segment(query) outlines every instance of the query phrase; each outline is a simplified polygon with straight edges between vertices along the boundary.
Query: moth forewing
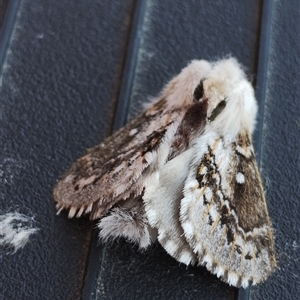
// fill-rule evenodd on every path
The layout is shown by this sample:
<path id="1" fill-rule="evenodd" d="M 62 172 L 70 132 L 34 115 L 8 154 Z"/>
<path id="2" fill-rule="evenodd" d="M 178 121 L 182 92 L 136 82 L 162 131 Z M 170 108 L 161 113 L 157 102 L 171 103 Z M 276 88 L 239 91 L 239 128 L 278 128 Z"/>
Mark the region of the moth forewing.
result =
<path id="1" fill-rule="evenodd" d="M 237 142 L 226 142 L 226 137 L 219 138 L 211 134 L 210 136 L 204 135 L 199 141 L 202 151 L 198 151 L 194 161 L 194 165 L 188 177 L 184 191 L 184 197 L 181 202 L 180 220 L 187 240 L 192 248 L 197 253 L 199 262 L 207 267 L 212 273 L 216 274 L 231 285 L 247 287 L 249 282 L 258 283 L 266 279 L 273 271 L 276 263 L 274 253 L 272 232 L 262 188 L 253 153 L 248 157 L 237 154 Z"/>
<path id="2" fill-rule="evenodd" d="M 272 231 L 260 177 L 255 159 L 251 136 L 254 127 L 256 104 L 253 91 L 235 60 L 217 62 L 207 79 L 208 83 L 204 85 L 204 93 L 207 97 L 209 103 L 215 103 L 215 108 L 222 99 L 226 98 L 226 105 L 213 121 L 207 123 L 203 133 L 196 141 L 194 145 L 194 155 L 184 189 L 184 196 L 181 202 L 180 215 L 181 224 L 188 242 L 198 257 L 198 261 L 208 269 L 230 285 L 247 287 L 249 282 L 258 283 L 265 280 L 275 269 L 276 264 Z M 213 109 L 209 110 L 213 114 Z"/>

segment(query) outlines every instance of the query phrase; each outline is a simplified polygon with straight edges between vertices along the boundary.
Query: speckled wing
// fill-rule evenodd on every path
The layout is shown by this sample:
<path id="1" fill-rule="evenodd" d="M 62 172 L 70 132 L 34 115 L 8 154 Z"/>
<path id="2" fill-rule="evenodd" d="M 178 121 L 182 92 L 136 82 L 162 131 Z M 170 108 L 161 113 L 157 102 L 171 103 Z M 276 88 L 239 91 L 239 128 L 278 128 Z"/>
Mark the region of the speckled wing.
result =
<path id="1" fill-rule="evenodd" d="M 233 139 L 229 136 L 220 136 L 212 131 L 203 135 L 197 142 L 195 149 L 195 153 L 190 172 L 184 187 L 184 197 L 181 202 L 180 218 L 185 237 L 192 248 L 197 255 L 199 263 L 206 266 L 208 270 L 215 274 L 230 285 L 247 287 L 250 281 L 255 284 L 265 280 L 274 270 L 276 265 L 273 236 L 262 185 L 254 154 L 251 138 L 249 132 L 242 132 Z"/>
<path id="2" fill-rule="evenodd" d="M 54 190 L 54 196 L 58 209 L 69 209 L 69 217 L 80 216 L 84 213 L 90 213 L 93 220 L 102 216 L 117 202 L 130 196 L 139 196 L 142 192 L 147 181 L 156 176 L 156 172 L 165 162 L 169 153 L 170 146 L 175 133 L 188 107 L 188 106 L 181 103 L 175 106 L 169 106 L 167 100 L 163 98 L 151 107 L 103 142 L 99 145 L 93 148 L 88 150 L 87 154 L 74 163 L 58 183 Z"/>

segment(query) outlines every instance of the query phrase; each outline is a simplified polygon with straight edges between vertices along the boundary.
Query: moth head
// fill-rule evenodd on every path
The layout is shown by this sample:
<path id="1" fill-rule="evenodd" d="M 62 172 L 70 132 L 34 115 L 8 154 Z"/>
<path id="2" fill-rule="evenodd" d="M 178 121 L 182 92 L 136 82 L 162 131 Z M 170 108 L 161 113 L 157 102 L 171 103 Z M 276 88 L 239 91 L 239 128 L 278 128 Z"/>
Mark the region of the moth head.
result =
<path id="1" fill-rule="evenodd" d="M 210 127 L 212 127 L 221 134 L 230 134 L 235 135 L 239 132 L 246 130 L 252 133 L 254 129 L 257 106 L 254 95 L 254 91 L 251 85 L 248 81 L 242 69 L 235 59 L 230 58 L 216 62 L 207 77 L 203 81 L 203 98 L 207 99 L 208 103 L 207 119 Z"/>
<path id="2" fill-rule="evenodd" d="M 212 64 L 204 60 L 193 60 L 190 64 L 181 71 L 179 75 L 178 75 L 169 82 L 165 88 L 162 96 L 166 98 L 168 102 L 171 106 L 176 106 L 181 107 L 185 105 L 189 106 L 195 103 L 194 93 L 197 88 L 204 78 L 208 75 L 212 68 Z M 200 101 L 201 99 L 196 100 L 196 101 Z"/>

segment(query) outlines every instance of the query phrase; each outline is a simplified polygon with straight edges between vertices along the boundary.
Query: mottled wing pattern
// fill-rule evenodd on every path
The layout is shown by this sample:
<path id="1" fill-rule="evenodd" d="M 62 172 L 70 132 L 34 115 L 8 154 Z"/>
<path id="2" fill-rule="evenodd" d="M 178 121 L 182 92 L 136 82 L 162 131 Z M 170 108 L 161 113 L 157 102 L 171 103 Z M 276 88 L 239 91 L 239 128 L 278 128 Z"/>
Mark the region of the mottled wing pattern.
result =
<path id="1" fill-rule="evenodd" d="M 84 213 L 90 213 L 93 220 L 102 216 L 117 202 L 130 196 L 138 196 L 142 193 L 147 177 L 155 175 L 155 172 L 159 165 L 165 163 L 173 137 L 188 107 L 168 107 L 166 99 L 162 99 L 99 145 L 89 150 L 87 154 L 74 163 L 69 170 L 58 183 L 54 190 L 54 196 L 58 209 L 69 209 L 69 217 L 80 216 Z"/>
<path id="2" fill-rule="evenodd" d="M 184 190 L 184 197 L 181 202 L 180 218 L 186 239 L 198 257 L 200 263 L 230 285 L 247 287 L 249 282 L 258 283 L 265 280 L 274 270 L 276 263 L 273 236 L 262 185 L 255 158 L 249 132 L 243 132 L 233 141 L 224 136 L 220 137 L 212 132 L 203 138 L 195 158 L 193 167 L 186 182 Z"/>

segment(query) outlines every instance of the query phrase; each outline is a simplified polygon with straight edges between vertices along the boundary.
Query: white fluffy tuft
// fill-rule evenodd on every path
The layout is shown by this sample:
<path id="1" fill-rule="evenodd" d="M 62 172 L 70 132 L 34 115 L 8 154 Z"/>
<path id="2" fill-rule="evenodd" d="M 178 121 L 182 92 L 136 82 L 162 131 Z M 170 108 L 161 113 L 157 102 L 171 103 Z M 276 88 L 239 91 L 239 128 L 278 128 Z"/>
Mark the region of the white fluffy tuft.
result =
<path id="1" fill-rule="evenodd" d="M 156 238 L 156 235 L 148 224 L 147 220 L 133 210 L 127 209 L 120 207 L 116 207 L 111 210 L 109 215 L 101 219 L 97 225 L 100 230 L 99 235 L 100 239 L 106 242 L 111 239 L 115 239 L 123 237 L 134 243 L 138 244 L 141 249 L 146 248 L 151 245 L 152 241 Z"/>
<path id="2" fill-rule="evenodd" d="M 8 213 L 0 216 L 0 246 L 4 248 L 13 249 L 13 253 L 20 249 L 24 247 L 29 240 L 30 236 L 35 233 L 36 233 L 38 229 L 32 227 L 33 218 L 17 212 L 12 213 Z"/>
<path id="3" fill-rule="evenodd" d="M 246 130 L 252 133 L 254 129 L 257 110 L 257 104 L 254 95 L 254 91 L 251 85 L 247 80 L 242 68 L 234 58 L 231 58 L 218 61 L 213 65 L 213 68 L 204 82 L 204 93 L 209 102 L 208 117 L 216 107 L 222 100 L 226 99 L 226 106 L 216 119 L 207 126 L 207 130 L 215 130 L 221 135 L 228 134 L 228 133 L 234 136 L 239 132 Z"/>

